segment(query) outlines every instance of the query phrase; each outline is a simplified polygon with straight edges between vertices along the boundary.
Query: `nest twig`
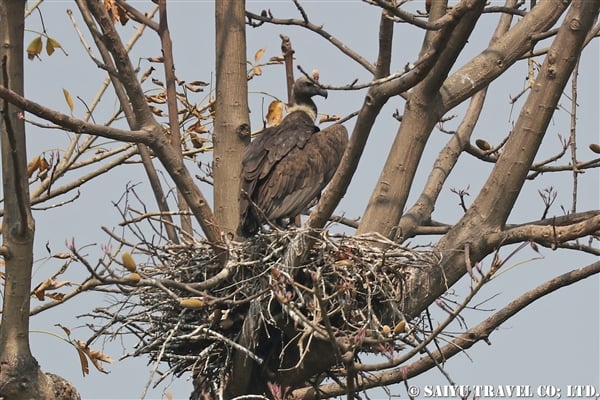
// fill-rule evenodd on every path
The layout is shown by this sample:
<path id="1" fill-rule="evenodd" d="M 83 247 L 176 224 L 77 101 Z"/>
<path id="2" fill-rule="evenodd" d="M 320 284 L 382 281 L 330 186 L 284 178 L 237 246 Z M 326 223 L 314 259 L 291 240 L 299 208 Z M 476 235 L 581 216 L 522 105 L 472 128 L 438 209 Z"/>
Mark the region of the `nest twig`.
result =
<path id="1" fill-rule="evenodd" d="M 440 263 L 439 255 L 432 249 L 411 249 L 377 236 L 346 237 L 298 229 L 261 234 L 242 243 L 229 242 L 229 261 L 224 270 L 210 245 L 204 242 L 182 245 L 157 246 L 146 243 L 144 251 L 151 256 L 149 262 L 136 268 L 143 281 L 127 291 L 128 301 L 119 301 L 110 307 L 96 310 L 95 316 L 103 319 L 105 324 L 96 330 L 102 334 L 133 333 L 138 341 L 135 350 L 128 356 L 149 355 L 154 362 L 166 362 L 169 367 L 163 378 L 172 374 L 178 376 L 188 371 L 201 378 L 200 383 L 205 391 L 214 393 L 231 364 L 233 351 L 243 352 L 258 364 L 276 372 L 299 367 L 314 340 L 330 341 L 340 363 L 350 353 L 352 357 L 361 352 L 380 352 L 384 349 L 399 350 L 409 341 L 411 332 L 401 310 L 404 282 L 415 268 L 432 268 Z M 301 266 L 291 269 L 286 261 L 304 235 L 318 235 L 317 239 Z M 263 333 L 254 335 L 251 345 L 240 340 L 243 322 L 250 317 Z M 278 349 L 266 351 L 265 341 L 277 342 Z M 150 280 L 155 284 L 143 285 Z"/>

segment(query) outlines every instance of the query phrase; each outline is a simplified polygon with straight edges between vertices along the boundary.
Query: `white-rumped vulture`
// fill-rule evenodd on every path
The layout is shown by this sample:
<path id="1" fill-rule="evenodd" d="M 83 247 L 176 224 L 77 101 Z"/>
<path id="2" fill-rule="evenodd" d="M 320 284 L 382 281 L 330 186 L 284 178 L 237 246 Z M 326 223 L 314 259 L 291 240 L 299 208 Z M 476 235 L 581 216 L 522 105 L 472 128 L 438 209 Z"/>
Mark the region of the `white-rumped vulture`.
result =
<path id="1" fill-rule="evenodd" d="M 279 125 L 265 129 L 262 134 L 249 144 L 244 155 L 242 163 L 240 201 L 240 224 L 237 232 L 240 237 L 249 237 L 257 233 L 261 225 L 267 222 L 280 225 L 283 219 L 292 218 L 304 211 L 314 199 L 318 197 L 332 177 L 338 166 L 348 141 L 348 135 L 344 126 L 340 124 L 332 125 L 321 131 L 315 124 L 318 109 L 311 98 L 317 94 L 327 98 L 327 91 L 320 88 L 304 76 L 294 83 L 293 91 L 295 104 Z"/>

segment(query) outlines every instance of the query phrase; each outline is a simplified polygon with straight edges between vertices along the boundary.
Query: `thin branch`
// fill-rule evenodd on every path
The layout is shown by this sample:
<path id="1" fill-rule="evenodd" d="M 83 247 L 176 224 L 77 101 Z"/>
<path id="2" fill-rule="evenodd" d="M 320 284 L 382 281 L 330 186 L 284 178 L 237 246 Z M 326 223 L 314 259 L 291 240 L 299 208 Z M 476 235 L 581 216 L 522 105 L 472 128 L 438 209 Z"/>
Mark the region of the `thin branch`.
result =
<path id="1" fill-rule="evenodd" d="M 436 352 L 432 353 L 432 357 L 424 357 L 406 366 L 399 367 L 391 371 L 384 371 L 366 376 L 358 377 L 357 390 L 361 390 L 388 385 L 408 380 L 436 366 L 436 363 L 442 362 L 471 347 L 479 341 L 488 339 L 489 335 L 493 332 L 503 323 L 534 302 L 559 289 L 573 284 L 593 275 L 600 273 L 600 260 L 581 268 L 573 270 L 550 280 L 525 293 L 503 308 L 476 326 L 470 329 Z M 337 384 L 327 384 L 319 386 L 318 390 L 311 388 L 298 389 L 292 393 L 292 398 L 296 400 L 311 400 L 319 398 L 331 397 L 345 393 L 345 388 Z"/>
<path id="2" fill-rule="evenodd" d="M 314 24 L 303 20 L 291 19 L 282 19 L 274 18 L 271 16 L 255 14 L 249 11 L 246 11 L 246 15 L 249 20 L 249 25 L 254 27 L 259 26 L 252 20 L 260 21 L 260 25 L 265 22 L 277 25 L 282 25 L 301 26 L 321 36 L 350 58 L 358 63 L 371 73 L 374 73 L 375 67 L 368 61 L 359 54 L 347 46 L 320 26 Z"/>

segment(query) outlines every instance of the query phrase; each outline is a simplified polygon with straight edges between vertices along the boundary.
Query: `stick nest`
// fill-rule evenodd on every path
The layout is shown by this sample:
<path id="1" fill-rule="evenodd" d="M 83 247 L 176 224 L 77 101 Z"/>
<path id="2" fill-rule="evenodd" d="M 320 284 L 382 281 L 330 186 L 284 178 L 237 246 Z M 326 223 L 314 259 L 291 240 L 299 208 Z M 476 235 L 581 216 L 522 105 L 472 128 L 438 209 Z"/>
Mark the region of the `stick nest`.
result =
<path id="1" fill-rule="evenodd" d="M 150 262 L 138 266 L 137 270 L 142 279 L 128 291 L 128 301 L 115 304 L 112 312 L 104 311 L 102 317 L 109 321 L 102 329 L 106 332 L 126 329 L 134 334 L 139 341 L 132 356 L 147 354 L 158 365 L 157 361 L 166 362 L 170 368 L 162 377 L 192 371 L 194 376 L 201 378 L 206 391 L 213 392 L 226 377 L 234 352 L 242 352 L 272 373 L 298 368 L 314 340 L 329 341 L 337 355 L 364 352 L 382 352 L 385 345 L 396 351 L 409 332 L 402 312 L 403 290 L 405 283 L 415 269 L 436 267 L 441 259 L 433 249 L 411 249 L 377 236 L 331 236 L 327 233 L 297 229 L 266 233 L 240 243 L 229 242 L 226 267 L 221 266 L 217 252 L 206 242 L 197 242 L 190 245 L 154 247 L 146 244 Z M 314 243 L 308 251 L 304 248 L 310 235 Z M 297 264 L 299 254 L 308 254 Z"/>

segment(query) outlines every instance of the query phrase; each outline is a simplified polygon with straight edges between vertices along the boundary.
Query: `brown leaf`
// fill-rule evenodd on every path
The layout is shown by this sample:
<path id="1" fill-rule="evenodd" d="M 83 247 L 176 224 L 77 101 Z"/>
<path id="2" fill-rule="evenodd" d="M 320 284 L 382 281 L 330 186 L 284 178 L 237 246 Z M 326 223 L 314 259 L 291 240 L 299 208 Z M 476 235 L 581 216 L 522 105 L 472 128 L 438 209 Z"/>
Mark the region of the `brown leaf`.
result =
<path id="1" fill-rule="evenodd" d="M 478 148 L 484 151 L 488 151 L 492 149 L 492 146 L 486 141 L 482 139 L 477 139 L 475 142 Z"/>
<path id="2" fill-rule="evenodd" d="M 27 173 L 29 178 L 31 178 L 31 177 L 36 170 L 38 170 L 40 162 L 40 155 L 36 156 L 27 164 Z"/>
<path id="3" fill-rule="evenodd" d="M 405 332 L 406 325 L 406 321 L 402 320 L 395 325 L 394 330 L 394 335 L 397 335 L 401 333 Z"/>
<path id="4" fill-rule="evenodd" d="M 164 92 L 158 93 L 160 94 L 150 96 L 146 96 L 146 98 L 149 103 L 164 104 L 166 103 L 166 95 Z"/>
<path id="5" fill-rule="evenodd" d="M 68 337 L 69 335 L 70 337 L 71 333 L 70 329 L 66 327 L 59 323 L 54 324 L 54 326 L 60 327 L 65 332 Z"/>
<path id="6" fill-rule="evenodd" d="M 600 144 L 593 143 L 589 145 L 589 149 L 593 152 L 599 154 L 600 154 Z"/>
<path id="7" fill-rule="evenodd" d="M 259 66 L 254 66 L 252 70 L 253 74 L 253 75 L 258 76 L 262 75 L 262 68 Z"/>
<path id="8" fill-rule="evenodd" d="M 271 57 L 269 60 L 269 62 L 273 63 L 277 63 L 279 64 L 284 63 L 284 58 L 282 57 Z"/>
<path id="9" fill-rule="evenodd" d="M 202 87 L 205 87 L 209 85 L 210 84 L 204 81 L 196 80 L 188 83 L 191 85 Z"/>
<path id="10" fill-rule="evenodd" d="M 85 376 L 89 374 L 89 364 L 86 356 L 84 351 L 80 348 L 77 346 L 75 347 L 78 353 L 79 358 L 83 376 Z"/>
<path id="11" fill-rule="evenodd" d="M 72 258 L 72 255 L 68 253 L 62 252 L 58 253 L 55 254 L 51 256 L 59 259 L 68 259 Z"/>
<path id="12" fill-rule="evenodd" d="M 131 273 L 124 277 L 124 279 L 127 283 L 128 284 L 134 286 L 138 284 L 136 283 L 139 283 L 141 279 L 141 277 L 138 273 L 134 272 Z"/>
<path id="13" fill-rule="evenodd" d="M 254 58 L 255 63 L 259 61 L 259 60 L 264 54 L 266 50 L 266 48 L 261 48 L 255 53 Z"/>
<path id="14" fill-rule="evenodd" d="M 34 289 L 33 294 L 41 301 L 45 300 L 45 291 L 50 290 L 55 290 L 63 286 L 72 284 L 68 281 L 56 281 L 54 277 L 50 277 L 42 282 Z"/>
<path id="15" fill-rule="evenodd" d="M 151 82 L 158 86 L 163 87 L 164 87 L 164 83 L 161 81 L 155 78 L 152 78 Z"/>
<path id="16" fill-rule="evenodd" d="M 190 132 L 190 139 L 194 148 L 196 149 L 200 149 L 204 148 L 204 144 L 209 140 L 206 139 L 201 137 L 201 136 L 194 132 Z"/>
<path id="17" fill-rule="evenodd" d="M 42 38 L 40 35 L 31 41 L 26 50 L 28 55 L 28 59 L 31 60 L 39 56 L 43 48 Z"/>
<path id="18" fill-rule="evenodd" d="M 320 77 L 320 74 L 318 69 L 313 69 L 312 74 L 313 79 L 316 81 L 318 81 Z"/>
<path id="19" fill-rule="evenodd" d="M 190 83 L 185 83 L 184 86 L 189 90 L 193 92 L 202 92 L 204 89 L 201 87 L 195 86 L 197 85 L 193 85 Z"/>
<path id="20" fill-rule="evenodd" d="M 64 87 L 63 89 L 63 93 L 68 106 L 71 112 L 72 113 L 73 113 L 74 107 L 74 102 L 72 97 L 68 90 L 67 91 Z"/>
<path id="21" fill-rule="evenodd" d="M 141 79 L 140 83 L 143 83 L 152 73 L 155 69 L 152 65 L 148 70 L 143 73 Z"/>
<path id="22" fill-rule="evenodd" d="M 284 103 L 280 101 L 276 100 L 270 103 L 268 108 L 268 112 L 266 118 L 267 122 L 266 123 L 266 127 L 270 127 L 279 125 L 281 123 L 283 116 Z"/>
<path id="23" fill-rule="evenodd" d="M 113 0 L 104 0 L 104 5 L 107 12 L 113 21 L 113 22 L 120 21 L 122 25 L 125 25 L 128 20 L 125 10 L 121 9 L 121 7 Z"/>
<path id="24" fill-rule="evenodd" d="M 320 118 L 319 123 L 332 122 L 338 121 L 340 119 L 339 115 L 333 114 L 326 114 Z"/>
<path id="25" fill-rule="evenodd" d="M 158 57 L 150 57 L 146 59 L 147 61 L 155 63 L 163 63 L 164 61 L 164 57 L 160 56 L 156 56 Z"/>
<path id="26" fill-rule="evenodd" d="M 151 110 L 152 113 L 156 115 L 161 117 L 165 116 L 165 114 L 162 110 L 158 108 L 153 106 L 149 106 Z"/>
<path id="27" fill-rule="evenodd" d="M 46 158 L 42 156 L 40 159 L 39 164 L 39 174 L 41 178 L 44 179 L 45 177 L 46 176 L 42 177 L 41 175 L 43 174 L 45 175 L 49 169 L 50 167 L 50 165 Z"/>
<path id="28" fill-rule="evenodd" d="M 187 129 L 188 132 L 193 132 L 201 134 L 204 133 L 209 133 L 209 129 L 204 126 L 200 120 L 197 120 L 194 124 L 190 125 Z"/>
<path id="29" fill-rule="evenodd" d="M 179 302 L 180 306 L 184 308 L 193 309 L 198 309 L 204 307 L 206 304 L 201 298 L 195 297 L 192 298 L 188 298 L 182 299 Z"/>
<path id="30" fill-rule="evenodd" d="M 98 371 L 104 373 L 108 373 L 103 367 L 100 363 L 102 362 L 113 363 L 114 361 L 108 356 L 104 354 L 99 351 L 90 349 L 85 343 L 79 340 L 75 340 L 74 342 L 79 352 L 84 354 L 92 363 Z M 84 376 L 86 374 L 85 370 L 86 369 L 89 374 L 89 367 L 87 367 L 87 362 L 85 362 L 85 369 L 83 367 L 84 364 L 82 360 L 82 370 L 84 370 Z M 80 357 L 81 360 L 81 354 Z"/>
<path id="31" fill-rule="evenodd" d="M 56 301 L 61 302 L 63 301 L 65 295 L 64 293 L 54 292 L 52 293 L 46 293 L 46 296 Z"/>
<path id="32" fill-rule="evenodd" d="M 117 10 L 118 18 L 120 22 L 123 26 L 128 22 L 129 18 L 124 8 L 117 4 Z"/>
<path id="33" fill-rule="evenodd" d="M 137 268 L 136 262 L 135 261 L 130 253 L 126 251 L 127 252 L 123 252 L 121 256 L 122 262 L 125 268 L 131 272 L 135 272 Z"/>

